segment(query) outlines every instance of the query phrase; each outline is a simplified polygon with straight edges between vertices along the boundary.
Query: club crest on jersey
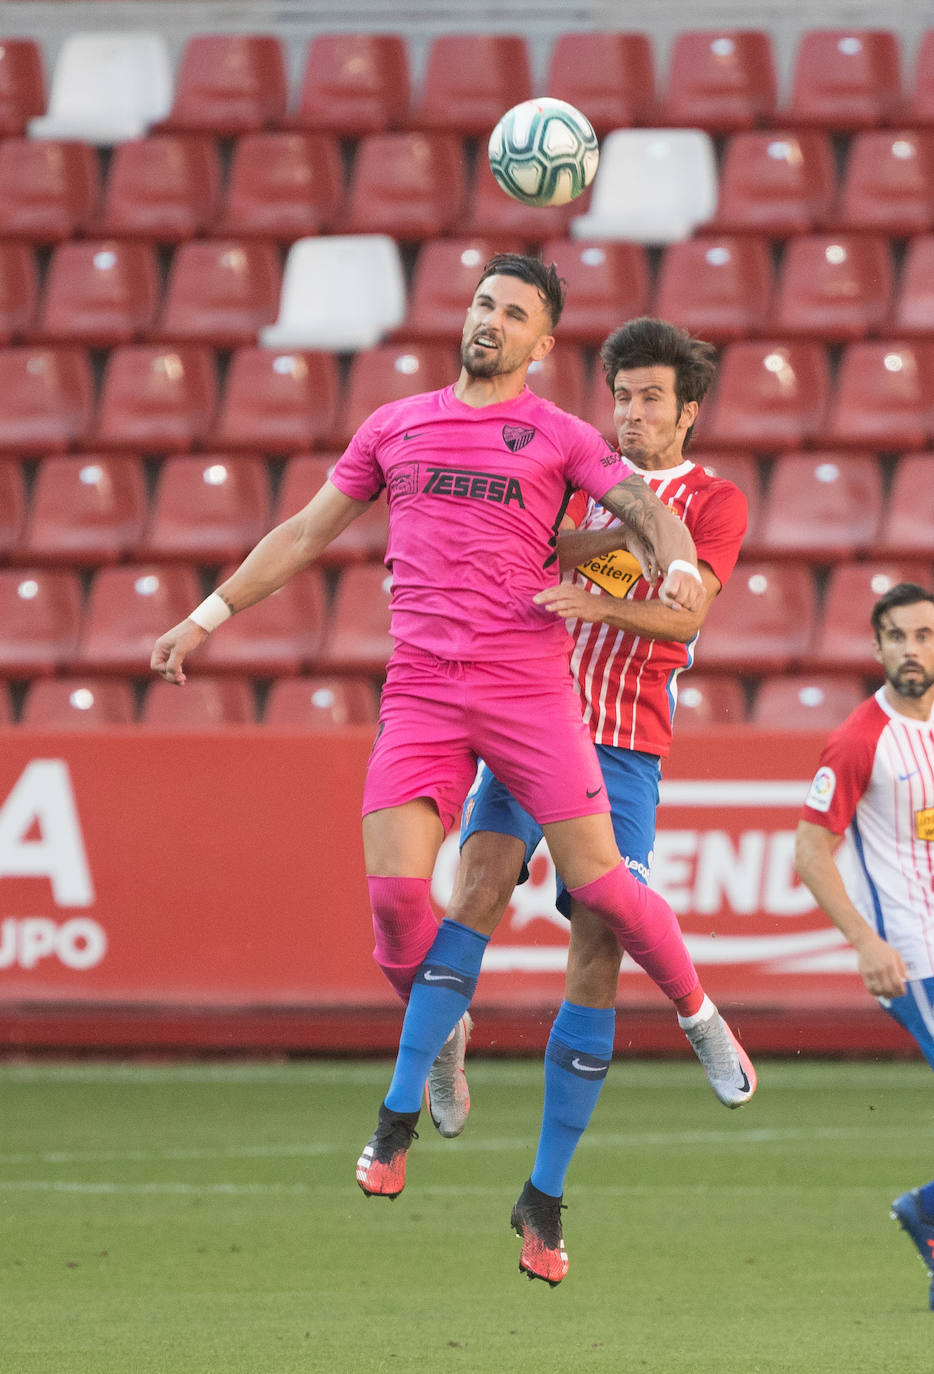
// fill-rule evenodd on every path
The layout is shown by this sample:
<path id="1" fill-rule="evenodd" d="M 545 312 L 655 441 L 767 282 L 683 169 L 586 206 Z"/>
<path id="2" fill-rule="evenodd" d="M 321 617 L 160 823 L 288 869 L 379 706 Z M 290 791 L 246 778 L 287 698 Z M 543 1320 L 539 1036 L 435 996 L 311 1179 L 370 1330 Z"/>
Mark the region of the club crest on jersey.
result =
<path id="1" fill-rule="evenodd" d="M 515 453 L 524 448 L 532 439 L 537 431 L 533 427 L 505 424 L 502 430 L 502 437 L 508 449 Z"/>

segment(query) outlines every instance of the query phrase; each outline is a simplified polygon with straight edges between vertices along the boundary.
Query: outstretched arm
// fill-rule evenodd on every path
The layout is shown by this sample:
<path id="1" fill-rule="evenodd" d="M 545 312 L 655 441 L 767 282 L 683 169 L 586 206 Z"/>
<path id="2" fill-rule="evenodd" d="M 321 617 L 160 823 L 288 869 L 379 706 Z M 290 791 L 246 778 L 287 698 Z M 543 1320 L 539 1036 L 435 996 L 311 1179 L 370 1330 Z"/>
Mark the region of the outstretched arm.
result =
<path id="1" fill-rule="evenodd" d="M 637 555 L 649 580 L 654 580 L 653 570 L 658 569 L 665 577 L 659 592 L 659 598 L 663 604 L 691 611 L 697 610 L 705 601 L 706 594 L 697 569 L 696 549 L 691 535 L 681 520 L 665 506 L 640 476 L 633 474 L 615 486 L 601 498 L 601 503 L 626 525 L 646 552 Z"/>
<path id="2" fill-rule="evenodd" d="M 351 499 L 327 480 L 305 508 L 273 529 L 257 544 L 231 576 L 219 586 L 210 599 L 219 598 L 231 615 L 255 604 L 282 586 L 295 574 L 310 565 L 339 533 L 367 508 L 370 503 Z M 155 645 L 151 658 L 151 669 L 167 680 L 180 685 L 186 681 L 182 666 L 184 658 L 206 638 L 209 631 L 189 617 L 162 635 Z"/>
<path id="3" fill-rule="evenodd" d="M 795 869 L 829 919 L 843 934 L 857 953 L 859 970 L 868 991 L 876 997 L 898 997 L 904 995 L 907 972 L 901 954 L 879 936 L 858 911 L 851 900 L 832 856 L 841 838 L 820 825 L 803 820 L 798 823 L 795 841 Z"/>
<path id="4" fill-rule="evenodd" d="M 594 593 L 578 583 L 564 581 L 537 594 L 534 600 L 564 619 L 576 618 L 591 623 L 605 623 L 619 630 L 651 639 L 688 643 L 694 639 L 722 585 L 707 563 L 701 562 L 699 568 L 705 595 L 697 609 L 689 611 L 663 603 L 659 600 L 635 600 L 606 593 Z M 585 559 L 611 550 L 602 549 L 583 554 Z M 559 551 L 564 538 L 563 534 L 559 539 Z M 619 547 L 619 531 L 615 547 Z"/>

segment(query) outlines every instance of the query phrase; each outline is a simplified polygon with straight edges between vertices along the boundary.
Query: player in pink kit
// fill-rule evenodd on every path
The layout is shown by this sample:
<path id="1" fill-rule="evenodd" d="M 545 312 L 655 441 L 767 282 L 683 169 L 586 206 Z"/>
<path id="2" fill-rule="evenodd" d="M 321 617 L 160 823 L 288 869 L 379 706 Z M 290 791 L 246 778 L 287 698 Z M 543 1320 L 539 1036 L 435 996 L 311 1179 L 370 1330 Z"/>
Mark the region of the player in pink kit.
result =
<path id="1" fill-rule="evenodd" d="M 859 971 L 868 990 L 915 1039 L 928 1063 L 934 1068 L 934 592 L 904 582 L 891 588 L 875 605 L 870 617 L 886 682 L 831 734 L 824 748 L 797 828 L 795 858 L 797 871 L 827 915 L 857 951 Z M 903 1194 L 892 1203 L 891 1214 L 911 1236 L 930 1274 L 929 1303 L 934 1311 L 934 1180 Z M 840 869 L 833 857 L 844 836 Z"/>
<path id="2" fill-rule="evenodd" d="M 554 269 L 533 258 L 505 253 L 487 263 L 467 311 L 462 338 L 460 376 L 451 388 L 378 408 L 356 434 L 329 479 L 304 509 L 269 532 L 216 592 L 155 643 L 150 666 L 168 681 L 184 684 L 184 661 L 228 616 L 261 600 L 314 560 L 386 487 L 390 522 L 387 562 L 392 571 L 391 629 L 395 641 L 364 791 L 363 839 L 375 935 L 375 957 L 398 992 L 411 1000 L 413 979 L 439 935 L 429 896 L 430 877 L 444 834 L 463 803 L 480 754 L 491 760 L 530 811 L 543 823 L 565 883 L 625 939 L 644 943 L 660 977 L 693 986 L 673 911 L 628 874 L 614 840 L 602 777 L 568 674 L 569 639 L 562 623 L 533 599 L 558 581 L 556 536 L 570 492 L 580 486 L 621 517 L 651 579 L 664 575 L 659 594 L 664 603 L 692 610 L 705 595 L 689 532 L 590 426 L 536 396 L 524 384 L 529 365 L 550 353 L 563 303 L 563 284 Z M 365 1191 L 394 1197 L 404 1185 L 405 1156 L 419 1111 L 388 1103 L 356 1177 Z M 485 938 L 460 926 L 445 934 L 443 954 L 452 971 L 438 976 L 463 993 L 476 978 Z"/>

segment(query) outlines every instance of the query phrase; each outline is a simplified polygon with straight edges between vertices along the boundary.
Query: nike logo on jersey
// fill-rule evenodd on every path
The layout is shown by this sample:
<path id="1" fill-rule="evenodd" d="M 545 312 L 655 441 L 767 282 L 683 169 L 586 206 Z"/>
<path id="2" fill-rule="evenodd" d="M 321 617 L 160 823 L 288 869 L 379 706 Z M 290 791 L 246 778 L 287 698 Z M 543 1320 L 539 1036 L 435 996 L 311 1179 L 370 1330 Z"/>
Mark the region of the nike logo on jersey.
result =
<path id="1" fill-rule="evenodd" d="M 406 441 L 412 439 L 416 437 L 420 437 L 425 432 L 417 432 L 411 433 L 407 431 L 403 434 L 403 439 Z"/>
<path id="2" fill-rule="evenodd" d="M 919 769 L 916 768 L 905 773 L 901 773 L 897 776 L 899 781 L 906 781 L 919 773 Z"/>
<path id="3" fill-rule="evenodd" d="M 593 790 L 589 789 L 586 790 L 586 797 L 589 799 L 594 799 L 603 789 L 601 786 Z"/>

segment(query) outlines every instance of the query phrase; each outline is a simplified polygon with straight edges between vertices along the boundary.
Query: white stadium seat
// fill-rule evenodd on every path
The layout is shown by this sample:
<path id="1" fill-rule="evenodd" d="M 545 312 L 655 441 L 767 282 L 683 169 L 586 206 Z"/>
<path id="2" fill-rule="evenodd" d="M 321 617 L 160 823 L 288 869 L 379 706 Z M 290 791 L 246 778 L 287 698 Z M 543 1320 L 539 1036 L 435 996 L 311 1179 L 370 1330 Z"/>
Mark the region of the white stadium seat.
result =
<path id="1" fill-rule="evenodd" d="M 163 119 L 171 108 L 173 89 L 172 63 L 167 40 L 161 34 L 141 32 L 74 33 L 64 40 L 55 65 L 47 114 L 29 120 L 28 135 L 40 139 L 72 139 L 106 146 L 143 136 L 151 125 Z"/>
<path id="2" fill-rule="evenodd" d="M 676 242 L 688 239 L 697 227 L 713 217 L 717 202 L 717 171 L 713 141 L 707 133 L 691 129 L 620 129 L 610 132 L 603 141 L 588 213 L 571 219 L 570 230 L 574 238 L 626 240 L 655 245 Z"/>
<path id="3" fill-rule="evenodd" d="M 400 251 L 390 236 L 361 234 L 311 237 L 298 240 L 290 247 L 283 277 L 277 322 L 262 329 L 259 338 L 264 347 L 351 351 L 373 347 L 404 321 L 407 305 L 405 276 Z"/>

